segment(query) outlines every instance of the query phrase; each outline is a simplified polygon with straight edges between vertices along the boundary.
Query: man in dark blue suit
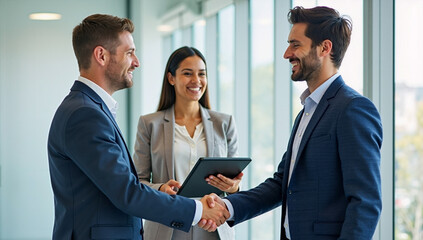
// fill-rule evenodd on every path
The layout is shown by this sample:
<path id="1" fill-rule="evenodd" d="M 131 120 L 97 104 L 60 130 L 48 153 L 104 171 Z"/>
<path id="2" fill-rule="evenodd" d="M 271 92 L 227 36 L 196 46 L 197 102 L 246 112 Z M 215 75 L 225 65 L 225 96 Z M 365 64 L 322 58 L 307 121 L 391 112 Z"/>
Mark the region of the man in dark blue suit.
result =
<path id="1" fill-rule="evenodd" d="M 117 103 L 111 96 L 116 90 L 132 87 L 132 74 L 139 62 L 135 54 L 135 47 L 131 33 L 134 28 L 130 20 L 107 15 L 96 14 L 88 17 L 73 30 L 73 46 L 78 62 L 81 77 L 72 86 L 71 91 L 58 108 L 51 125 L 48 141 L 48 150 L 50 173 L 55 203 L 55 215 L 53 239 L 142 239 L 142 218 L 158 222 L 169 227 L 187 231 L 202 218 L 210 220 L 207 229 L 211 231 L 224 222 L 229 214 L 225 208 L 219 205 L 209 209 L 206 196 L 199 201 L 177 196 L 172 196 L 152 189 L 140 183 L 124 139 L 115 120 Z"/>
<path id="2" fill-rule="evenodd" d="M 223 202 L 216 198 L 220 204 L 225 203 L 231 213 L 230 224 L 235 225 L 282 205 L 282 216 L 281 239 L 303 240 L 323 239 L 321 240 L 340 239 L 363 240 L 372 239 L 381 211 L 380 149 L 382 142 L 382 128 L 379 114 L 372 102 L 346 85 L 338 71 L 345 53 L 349 44 L 352 26 L 349 20 L 340 16 L 336 10 L 325 7 L 318 7 L 307 9 L 296 7 L 289 12 L 289 21 L 293 24 L 288 40 L 289 45 L 284 55 L 292 65 L 292 81 L 306 81 L 308 87 L 300 97 L 305 108 L 297 115 L 287 149 L 274 176 L 253 189 L 228 196 Z"/>

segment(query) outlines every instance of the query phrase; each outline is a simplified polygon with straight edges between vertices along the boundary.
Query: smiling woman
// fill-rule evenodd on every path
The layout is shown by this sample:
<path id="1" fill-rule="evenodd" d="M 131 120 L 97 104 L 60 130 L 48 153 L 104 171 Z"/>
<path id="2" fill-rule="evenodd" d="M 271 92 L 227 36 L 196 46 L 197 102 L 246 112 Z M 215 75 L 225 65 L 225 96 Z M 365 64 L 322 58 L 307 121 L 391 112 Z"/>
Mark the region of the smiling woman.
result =
<path id="1" fill-rule="evenodd" d="M 196 56 L 192 56 L 186 58 L 180 63 L 178 68 L 173 76 L 170 72 L 167 75 L 169 83 L 175 88 L 176 98 L 175 104 L 180 104 L 177 102 L 181 101 L 183 105 L 187 106 L 186 105 L 193 101 L 199 101 L 205 91 L 207 87 L 206 69 L 205 64 L 200 57 Z"/>
<path id="2" fill-rule="evenodd" d="M 160 191 L 173 195 L 184 181 L 195 164 L 200 157 L 230 157 L 238 155 L 238 147 L 236 127 L 232 116 L 210 110 L 209 98 L 207 84 L 207 67 L 205 59 L 201 52 L 191 47 L 181 47 L 173 52 L 169 58 L 164 72 L 160 102 L 157 112 L 141 116 L 139 120 L 134 159 L 140 181 L 149 186 Z M 229 240 L 234 240 L 234 229 L 229 227 L 226 223 L 218 228 L 218 232 L 210 233 L 202 230 L 197 226 L 192 227 L 189 233 L 171 229 L 157 223 L 147 221 L 145 225 L 145 239 L 181 240 L 186 239 L 210 240 L 214 239 Z M 233 178 L 228 178 L 224 176 L 215 177 L 209 184 L 227 193 L 233 193 L 239 190 L 239 185 L 243 173 Z"/>

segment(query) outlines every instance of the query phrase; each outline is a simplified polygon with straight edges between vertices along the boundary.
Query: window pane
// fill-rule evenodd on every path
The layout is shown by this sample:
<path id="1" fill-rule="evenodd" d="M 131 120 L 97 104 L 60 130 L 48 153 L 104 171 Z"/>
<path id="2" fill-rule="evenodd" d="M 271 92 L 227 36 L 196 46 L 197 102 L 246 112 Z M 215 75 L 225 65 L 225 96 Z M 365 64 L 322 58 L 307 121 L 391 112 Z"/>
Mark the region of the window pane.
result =
<path id="1" fill-rule="evenodd" d="M 167 60 L 171 54 L 172 52 L 172 36 L 170 35 L 166 36 L 165 36 L 161 39 L 163 39 L 162 46 L 163 51 L 162 54 L 163 54 L 162 57 L 163 61 L 162 62 L 162 68 L 160 69 L 165 69 L 166 64 Z"/>
<path id="2" fill-rule="evenodd" d="M 181 47 L 182 43 L 182 34 L 180 29 L 175 30 L 172 34 L 172 50 L 173 48 L 172 52 L 177 49 Z"/>
<path id="3" fill-rule="evenodd" d="M 415 24 L 420 21 L 423 10 L 423 0 L 403 0 L 401 1 L 395 1 L 395 223 L 395 239 L 402 240 L 423 239 L 423 121 L 423 81 L 417 70 L 423 66 L 423 49 L 418 41 L 423 38 L 423 29 L 419 26 Z"/>
<path id="4" fill-rule="evenodd" d="M 234 6 L 230 5 L 219 12 L 218 17 L 218 86 L 218 110 L 230 114 L 234 115 L 234 45 L 234 35 L 235 31 L 234 26 Z"/>
<path id="5" fill-rule="evenodd" d="M 251 178 L 250 180 L 252 188 L 256 186 L 267 178 L 272 176 L 276 168 L 274 165 L 274 151 L 273 147 L 274 139 L 274 75 L 274 7 L 273 0 L 250 0 L 251 32 L 251 58 L 250 62 L 251 66 L 251 84 L 250 88 L 251 104 L 250 102 L 251 125 L 250 154 L 253 160 Z M 274 210 L 249 221 L 251 231 L 250 236 L 251 239 L 274 239 L 280 236 L 274 236 Z"/>
<path id="6" fill-rule="evenodd" d="M 184 46 L 191 46 L 192 44 L 192 27 L 186 27 L 182 29 L 181 30 L 181 42 L 179 47 L 177 48 Z"/>
<path id="7" fill-rule="evenodd" d="M 317 6 L 327 6 L 335 9 L 342 15 L 348 15 L 352 20 L 353 26 L 353 30 L 350 44 L 346 53 L 339 71 L 346 83 L 357 91 L 361 93 L 363 92 L 363 0 L 345 0 L 341 1 L 325 0 L 293 0 L 293 6 L 302 6 L 306 8 L 309 8 Z M 306 82 L 297 82 L 292 85 L 293 91 L 292 107 L 293 111 L 293 121 L 297 114 L 302 108 L 299 98 L 301 94 L 307 87 Z"/>
<path id="8" fill-rule="evenodd" d="M 197 48 L 204 56 L 205 52 L 205 31 L 206 21 L 203 19 L 196 21 L 193 26 L 193 47 Z"/>

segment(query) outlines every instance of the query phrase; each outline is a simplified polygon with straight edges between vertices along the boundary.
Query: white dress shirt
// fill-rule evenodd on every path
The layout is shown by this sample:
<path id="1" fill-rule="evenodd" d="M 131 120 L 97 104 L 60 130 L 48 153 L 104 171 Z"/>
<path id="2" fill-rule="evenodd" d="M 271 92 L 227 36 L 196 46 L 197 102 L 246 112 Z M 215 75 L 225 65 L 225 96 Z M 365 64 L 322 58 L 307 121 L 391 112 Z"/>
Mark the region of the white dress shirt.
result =
<path id="1" fill-rule="evenodd" d="M 193 166 L 194 166 L 199 156 L 206 156 L 207 151 L 206 140 L 203 125 L 202 123 L 198 124 L 196 127 L 193 138 L 189 134 L 185 126 L 181 126 L 175 123 L 174 155 L 175 161 L 175 179 L 181 183 L 185 180 Z M 196 209 L 192 225 L 196 225 L 201 219 L 202 215 L 203 207 L 201 202 L 195 199 L 196 205 Z"/>
<path id="2" fill-rule="evenodd" d="M 112 114 L 115 119 L 116 117 L 117 112 L 118 108 L 118 104 L 117 101 L 102 88 L 92 81 L 88 79 L 81 76 L 79 76 L 77 80 L 85 84 L 89 87 L 97 94 L 98 94 L 103 101 L 105 103 L 109 110 Z M 201 220 L 203 208 L 201 202 L 195 199 L 196 207 L 195 213 L 192 225 L 195 225 Z"/>
<path id="3" fill-rule="evenodd" d="M 116 100 L 114 100 L 112 96 L 108 94 L 105 90 L 92 81 L 88 79 L 81 76 L 79 76 L 77 80 L 85 84 L 89 87 L 97 94 L 98 94 L 103 101 L 105 103 L 109 110 L 112 114 L 115 119 L 116 117 L 116 116 L 118 108 L 118 104 Z"/>
<path id="4" fill-rule="evenodd" d="M 196 127 L 193 137 L 190 136 L 185 126 L 181 126 L 175 123 L 174 155 L 175 167 L 175 179 L 182 184 L 185 180 L 189 173 L 196 163 L 200 157 L 204 157 L 207 153 L 207 149 L 206 138 L 204 131 L 203 123 L 199 123 Z"/>

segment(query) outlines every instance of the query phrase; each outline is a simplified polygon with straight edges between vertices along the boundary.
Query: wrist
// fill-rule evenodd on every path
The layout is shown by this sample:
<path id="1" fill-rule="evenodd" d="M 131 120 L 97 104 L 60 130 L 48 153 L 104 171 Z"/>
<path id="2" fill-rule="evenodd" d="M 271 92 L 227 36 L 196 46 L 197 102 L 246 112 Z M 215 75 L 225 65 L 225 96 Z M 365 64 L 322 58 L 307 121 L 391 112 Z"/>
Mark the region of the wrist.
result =
<path id="1" fill-rule="evenodd" d="M 239 192 L 240 188 L 239 190 L 239 186 L 237 186 L 236 190 L 226 192 L 228 193 L 226 194 L 233 194 Z"/>

